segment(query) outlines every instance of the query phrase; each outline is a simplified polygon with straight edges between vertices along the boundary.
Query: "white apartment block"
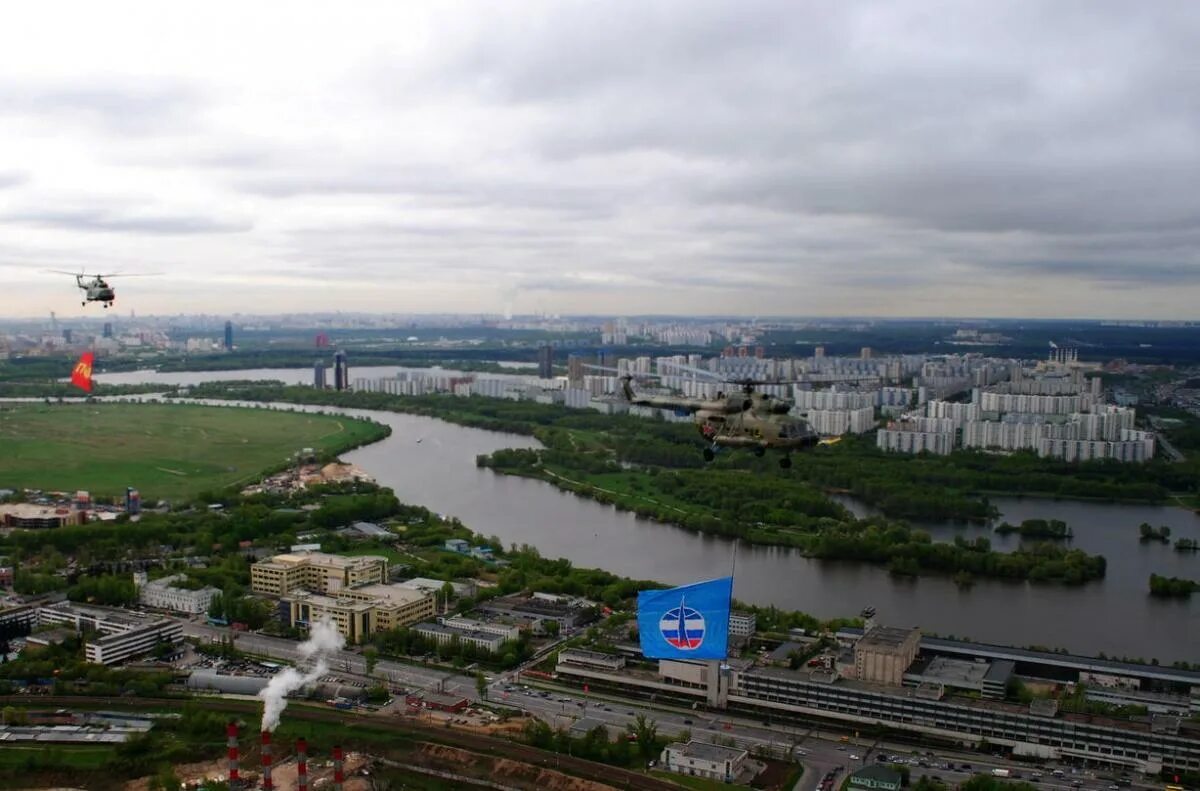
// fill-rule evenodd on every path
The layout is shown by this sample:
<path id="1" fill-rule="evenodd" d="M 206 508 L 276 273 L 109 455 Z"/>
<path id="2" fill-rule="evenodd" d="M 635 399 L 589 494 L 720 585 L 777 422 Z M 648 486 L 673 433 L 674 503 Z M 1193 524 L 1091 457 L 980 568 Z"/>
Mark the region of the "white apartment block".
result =
<path id="1" fill-rule="evenodd" d="M 863 392 L 857 391 L 815 390 L 794 389 L 793 394 L 794 407 L 798 410 L 853 410 L 865 408 L 873 408 L 876 404 L 876 391 Z"/>
<path id="2" fill-rule="evenodd" d="M 964 403 L 939 400 L 930 400 L 926 405 L 926 416 L 933 418 L 947 418 L 955 422 L 956 427 L 960 427 L 967 422 L 980 419 L 980 405 L 972 403 Z"/>
<path id="3" fill-rule="evenodd" d="M 1038 450 L 1039 456 L 1059 458 L 1069 462 L 1103 459 L 1110 459 L 1126 462 L 1141 463 L 1153 458 L 1155 446 L 1154 435 L 1150 432 L 1126 430 L 1119 441 L 1072 439 L 1044 439 L 1039 443 Z"/>
<path id="4" fill-rule="evenodd" d="M 813 430 L 822 435 L 863 434 L 875 428 L 874 407 L 864 407 L 859 409 L 849 410 L 809 410 L 804 415 Z"/>
<path id="5" fill-rule="evenodd" d="M 1006 421 L 971 421 L 964 424 L 962 431 L 962 447 L 967 448 L 996 448 L 1006 450 L 1036 449 L 1043 438 L 1046 426 L 1043 422 L 1004 420 Z"/>
<path id="6" fill-rule="evenodd" d="M 909 430 L 902 428 L 880 429 L 877 434 L 877 447 L 885 451 L 915 454 L 922 452 L 928 452 L 947 456 L 953 451 L 955 443 L 955 434 L 951 432 L 928 432 Z M 900 427 L 908 424 L 898 423 L 892 425 Z"/>
<path id="7" fill-rule="evenodd" d="M 911 430 L 923 432 L 954 433 L 960 425 L 953 418 L 945 417 L 920 417 L 906 416 L 902 422 Z"/>
<path id="8" fill-rule="evenodd" d="M 982 392 L 980 396 L 980 407 L 984 412 L 997 413 L 1027 413 L 1069 415 L 1075 413 L 1090 411 L 1093 404 L 1092 395 L 1036 395 L 990 392 Z"/>
<path id="9" fill-rule="evenodd" d="M 206 613 L 212 601 L 221 591 L 212 586 L 193 590 L 175 587 L 174 584 L 186 580 L 186 575 L 179 574 L 162 578 L 142 585 L 138 593 L 140 603 L 148 607 L 190 614 Z"/>

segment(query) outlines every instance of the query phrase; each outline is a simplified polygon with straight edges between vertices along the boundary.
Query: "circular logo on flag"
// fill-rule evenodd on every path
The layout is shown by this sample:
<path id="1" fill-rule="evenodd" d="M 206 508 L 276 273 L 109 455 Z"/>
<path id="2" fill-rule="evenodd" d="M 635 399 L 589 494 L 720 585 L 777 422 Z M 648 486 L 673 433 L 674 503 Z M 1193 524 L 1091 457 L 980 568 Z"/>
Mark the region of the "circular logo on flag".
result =
<path id="1" fill-rule="evenodd" d="M 685 606 L 681 599 L 680 606 L 665 613 L 660 620 L 659 624 L 660 632 L 668 644 L 677 649 L 685 651 L 695 650 L 701 646 L 705 637 L 706 627 L 703 615 L 699 611 Z"/>

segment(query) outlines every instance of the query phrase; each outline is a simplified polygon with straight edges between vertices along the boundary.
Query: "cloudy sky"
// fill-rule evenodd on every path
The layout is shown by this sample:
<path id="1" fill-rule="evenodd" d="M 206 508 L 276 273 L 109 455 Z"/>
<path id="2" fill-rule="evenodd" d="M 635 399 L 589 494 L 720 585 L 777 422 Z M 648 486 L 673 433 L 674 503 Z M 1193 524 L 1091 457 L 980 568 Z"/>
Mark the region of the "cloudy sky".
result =
<path id="1" fill-rule="evenodd" d="M 6 8 L 0 43 L 0 315 L 80 314 L 71 281 L 43 269 L 164 273 L 118 284 L 118 308 L 143 314 L 269 312 L 327 309 L 415 312 L 714 313 L 761 315 L 1200 317 L 1200 2 L 708 2 L 296 3 L 109 2 L 22 3 Z"/>

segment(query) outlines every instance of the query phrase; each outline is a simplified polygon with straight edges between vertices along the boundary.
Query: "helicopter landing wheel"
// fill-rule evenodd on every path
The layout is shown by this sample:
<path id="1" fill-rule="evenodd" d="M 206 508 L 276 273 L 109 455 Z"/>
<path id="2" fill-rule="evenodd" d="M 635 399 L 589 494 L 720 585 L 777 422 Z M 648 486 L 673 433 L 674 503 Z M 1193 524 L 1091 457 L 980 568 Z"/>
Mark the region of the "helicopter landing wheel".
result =
<path id="1" fill-rule="evenodd" d="M 761 447 L 756 447 L 754 450 L 754 456 L 762 458 L 765 454 L 765 449 Z"/>
<path id="2" fill-rule="evenodd" d="M 714 452 L 711 448 L 703 448 L 703 457 L 706 462 L 710 462 L 714 460 L 715 455 Z"/>
<path id="3" fill-rule="evenodd" d="M 779 459 L 779 464 L 780 468 L 785 469 L 789 469 L 792 465 L 790 457 L 785 455 Z"/>

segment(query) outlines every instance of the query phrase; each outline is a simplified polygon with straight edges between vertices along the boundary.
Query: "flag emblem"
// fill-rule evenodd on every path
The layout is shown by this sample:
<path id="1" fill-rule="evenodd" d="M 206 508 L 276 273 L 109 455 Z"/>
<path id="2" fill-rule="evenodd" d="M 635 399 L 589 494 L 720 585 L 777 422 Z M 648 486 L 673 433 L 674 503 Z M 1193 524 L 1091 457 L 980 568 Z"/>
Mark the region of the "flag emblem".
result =
<path id="1" fill-rule="evenodd" d="M 72 384 L 90 393 L 93 388 L 92 371 L 94 360 L 94 355 L 90 352 L 85 352 L 80 359 L 74 368 L 72 373 L 71 380 Z"/>
<path id="2" fill-rule="evenodd" d="M 659 625 L 660 632 L 666 642 L 676 649 L 687 651 L 695 650 L 703 644 L 706 628 L 704 617 L 700 612 L 692 608 L 687 607 L 681 597 L 679 606 L 665 613 L 660 620 Z"/>

